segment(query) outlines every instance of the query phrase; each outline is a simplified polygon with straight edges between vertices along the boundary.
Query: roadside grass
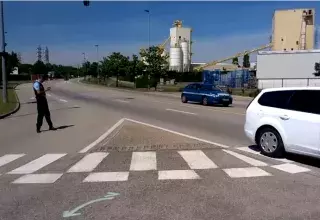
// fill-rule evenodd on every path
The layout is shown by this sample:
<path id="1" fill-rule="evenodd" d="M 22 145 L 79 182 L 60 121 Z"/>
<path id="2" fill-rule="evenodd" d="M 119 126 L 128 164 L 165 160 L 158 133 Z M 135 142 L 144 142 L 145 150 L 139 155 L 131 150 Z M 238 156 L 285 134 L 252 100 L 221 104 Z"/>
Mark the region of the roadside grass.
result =
<path id="1" fill-rule="evenodd" d="M 16 98 L 14 89 L 11 87 L 9 87 L 7 91 L 8 91 L 8 101 L 7 103 L 3 103 L 2 96 L 2 88 L 0 88 L 0 94 L 1 92 L 0 99 L 0 115 L 5 114 L 11 111 L 15 108 L 17 104 L 17 100 Z"/>
<path id="2" fill-rule="evenodd" d="M 158 92 L 162 92 L 179 93 L 183 90 L 184 87 L 191 83 L 192 82 L 180 82 L 175 85 L 159 85 L 157 89 Z M 256 89 L 246 89 L 242 90 L 241 88 L 232 88 L 232 95 L 247 97 L 254 97 L 260 92 Z M 119 79 L 118 88 L 133 90 L 145 91 L 149 91 L 146 89 L 138 89 L 134 87 L 134 83 L 133 82 L 121 81 Z M 112 87 L 116 87 L 116 80 L 113 78 L 109 78 L 109 79 L 105 81 L 101 81 L 100 84 L 102 86 Z M 93 84 L 97 85 L 97 79 L 93 78 L 85 80 L 81 81 L 89 84 Z M 151 91 L 153 90 L 152 88 Z"/>

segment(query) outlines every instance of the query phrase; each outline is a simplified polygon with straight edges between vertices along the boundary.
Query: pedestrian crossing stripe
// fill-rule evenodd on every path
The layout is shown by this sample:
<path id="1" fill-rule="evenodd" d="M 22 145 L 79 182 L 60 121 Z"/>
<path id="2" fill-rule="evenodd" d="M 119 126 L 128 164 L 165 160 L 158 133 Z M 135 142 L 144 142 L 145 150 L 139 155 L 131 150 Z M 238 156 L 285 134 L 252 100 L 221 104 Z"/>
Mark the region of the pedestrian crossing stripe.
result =
<path id="1" fill-rule="evenodd" d="M 201 150 L 185 150 L 181 151 L 173 151 L 178 154 L 190 169 L 169 169 L 165 170 L 157 168 L 157 155 L 159 152 L 152 151 L 142 152 L 131 152 L 131 158 L 130 165 L 127 170 L 122 170 L 115 172 L 95 172 L 95 170 L 102 162 L 112 158 L 112 153 L 104 152 L 97 152 L 81 155 L 81 159 L 70 165 L 65 172 L 46 172 L 44 173 L 42 169 L 53 163 L 63 160 L 67 154 L 63 153 L 55 154 L 45 154 L 30 161 L 8 172 L 0 172 L 0 178 L 5 175 L 23 175 L 11 183 L 18 184 L 45 183 L 54 183 L 66 173 L 88 173 L 88 175 L 82 182 L 99 182 L 122 181 L 128 181 L 131 172 L 152 171 L 157 172 L 158 180 L 183 180 L 200 179 L 202 178 L 197 171 L 200 170 L 216 170 L 219 166 L 206 153 Z M 273 175 L 261 168 L 268 166 L 277 170 L 291 174 L 301 173 L 310 171 L 310 169 L 290 163 L 275 164 L 268 164 L 262 161 L 241 154 L 231 150 L 222 149 L 221 151 L 241 161 L 245 162 L 248 166 L 232 168 L 220 167 L 226 175 L 232 178 L 265 177 Z M 26 157 L 26 154 L 7 154 L 0 157 L 0 168 Z M 275 160 L 279 163 L 281 161 Z"/>

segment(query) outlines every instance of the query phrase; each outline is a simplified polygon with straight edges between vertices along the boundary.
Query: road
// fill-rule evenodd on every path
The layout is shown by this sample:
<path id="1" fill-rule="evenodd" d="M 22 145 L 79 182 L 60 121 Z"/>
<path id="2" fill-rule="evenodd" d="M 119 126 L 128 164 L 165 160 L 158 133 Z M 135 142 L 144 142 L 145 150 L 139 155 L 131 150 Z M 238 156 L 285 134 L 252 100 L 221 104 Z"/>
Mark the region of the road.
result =
<path id="1" fill-rule="evenodd" d="M 45 84 L 53 88 L 47 95 L 53 121 L 58 131 L 47 131 L 46 121 L 40 134 L 35 133 L 36 108 L 30 84 L 20 85 L 17 90 L 21 105 L 20 111 L 6 119 L 0 121 L 0 194 L 0 219 L 157 219 L 206 219 L 317 219 L 320 213 L 318 206 L 320 199 L 319 181 L 320 173 L 318 160 L 290 155 L 286 158 L 274 159 L 260 155 L 244 135 L 243 130 L 245 108 L 250 100 L 236 98 L 232 107 L 209 107 L 191 103 L 183 104 L 175 94 L 156 93 L 152 92 L 144 93 L 111 89 L 69 81 L 52 81 Z"/>

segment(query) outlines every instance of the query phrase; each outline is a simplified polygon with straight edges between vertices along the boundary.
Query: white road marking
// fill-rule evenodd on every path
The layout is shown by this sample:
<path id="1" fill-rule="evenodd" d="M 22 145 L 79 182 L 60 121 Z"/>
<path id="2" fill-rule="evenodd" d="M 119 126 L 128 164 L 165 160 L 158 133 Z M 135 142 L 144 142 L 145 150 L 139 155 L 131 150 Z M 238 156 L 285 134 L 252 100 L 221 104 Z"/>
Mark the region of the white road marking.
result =
<path id="1" fill-rule="evenodd" d="M 25 154 L 8 154 L 6 155 L 5 155 L 1 157 L 0 158 L 0 167 L 13 161 L 17 159 L 23 157 L 21 156 L 25 156 Z"/>
<path id="2" fill-rule="evenodd" d="M 58 99 L 62 102 L 66 102 L 65 103 L 69 101 L 62 99 Z"/>
<path id="3" fill-rule="evenodd" d="M 132 154 L 132 158 L 130 168 L 130 170 L 135 171 L 155 170 L 157 169 L 156 152 L 133 152 Z"/>
<path id="4" fill-rule="evenodd" d="M 12 182 L 12 183 L 17 184 L 34 184 L 34 183 L 38 184 L 49 183 L 53 183 L 59 179 L 63 174 L 61 173 L 52 173 L 48 174 L 28 174 L 21 177 Z"/>
<path id="5" fill-rule="evenodd" d="M 310 170 L 310 169 L 303 167 L 293 164 L 292 164 L 288 163 L 290 164 L 285 164 L 270 166 L 272 167 L 282 171 L 287 172 L 292 174 L 304 172 L 309 172 Z"/>
<path id="6" fill-rule="evenodd" d="M 116 99 L 115 101 L 125 103 L 129 103 L 129 101 L 125 100 L 120 100 Z"/>
<path id="7" fill-rule="evenodd" d="M 45 94 L 50 97 L 53 95 L 49 94 Z"/>
<path id="8" fill-rule="evenodd" d="M 195 113 L 183 111 L 172 109 L 165 109 L 168 111 L 179 112 L 180 113 L 194 115 L 198 115 Z"/>
<path id="9" fill-rule="evenodd" d="M 191 104 L 187 105 L 189 104 L 179 104 L 170 102 L 166 102 L 155 100 L 148 100 L 148 102 L 162 103 L 165 104 L 174 105 L 178 105 L 185 108 L 192 108 L 196 109 L 205 110 L 216 112 L 220 112 L 230 114 L 232 114 L 244 116 L 246 114 L 244 113 L 236 112 L 227 110 L 215 109 L 210 108 L 206 107 L 198 107 Z"/>
<path id="10" fill-rule="evenodd" d="M 224 148 L 229 148 L 229 146 L 218 143 L 217 143 L 207 140 L 199 138 L 189 135 L 178 132 L 168 129 L 157 126 L 150 124 L 134 120 L 126 118 L 124 119 L 126 120 L 140 124 L 144 125 L 158 129 L 172 133 L 178 135 L 189 138 L 191 139 L 200 141 L 206 143 L 218 146 Z"/>
<path id="11" fill-rule="evenodd" d="M 100 152 L 96 152 L 87 155 L 78 162 L 67 171 L 68 172 L 90 172 L 94 170 L 102 161 L 109 153 Z"/>
<path id="12" fill-rule="evenodd" d="M 158 174 L 158 180 L 175 180 L 182 179 L 180 180 L 191 179 L 200 179 L 200 178 L 196 172 L 192 170 L 169 170 L 165 171 L 159 171 Z"/>
<path id="13" fill-rule="evenodd" d="M 187 163 L 191 169 L 208 169 L 217 168 L 217 165 L 211 160 L 200 150 L 191 150 L 189 151 L 178 151 L 178 152 L 183 158 Z"/>
<path id="14" fill-rule="evenodd" d="M 223 169 L 223 170 L 229 177 L 234 178 L 251 177 L 268 176 L 272 176 L 271 174 L 257 167 L 250 167 L 248 168 L 237 168 Z"/>
<path id="15" fill-rule="evenodd" d="M 33 100 L 36 98 L 34 97 L 29 98 L 32 100 Z"/>
<path id="16" fill-rule="evenodd" d="M 253 150 L 248 147 L 240 147 L 236 148 L 236 149 L 246 152 L 257 155 L 267 158 L 275 160 L 286 163 L 293 163 L 293 161 L 283 158 L 272 158 L 264 155 L 257 151 Z"/>
<path id="17" fill-rule="evenodd" d="M 256 166 L 268 166 L 268 164 L 263 162 L 246 156 L 229 150 L 222 150 L 225 152 L 245 162 L 251 165 Z"/>
<path id="18" fill-rule="evenodd" d="M 87 176 L 83 181 L 84 182 L 101 182 L 118 181 L 127 181 L 129 176 L 129 172 L 98 172 L 96 173 L 92 173 Z"/>
<path id="19" fill-rule="evenodd" d="M 96 140 L 89 145 L 84 148 L 80 151 L 78 152 L 81 153 L 86 153 L 88 151 L 103 140 L 119 126 L 123 123 L 125 119 L 120 119 L 117 123 L 113 125 L 110 129 L 103 134 Z"/>
<path id="20" fill-rule="evenodd" d="M 66 155 L 67 154 L 46 154 L 28 163 L 9 172 L 8 174 L 29 174 L 34 172 L 44 167 L 57 160 Z"/>

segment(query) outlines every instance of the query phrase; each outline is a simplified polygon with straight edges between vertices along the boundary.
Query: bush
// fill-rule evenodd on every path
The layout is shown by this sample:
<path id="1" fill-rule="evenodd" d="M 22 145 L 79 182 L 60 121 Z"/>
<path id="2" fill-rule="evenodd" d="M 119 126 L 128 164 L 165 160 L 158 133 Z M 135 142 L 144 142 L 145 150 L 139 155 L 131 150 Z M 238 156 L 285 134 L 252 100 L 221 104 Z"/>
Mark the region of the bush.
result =
<path id="1" fill-rule="evenodd" d="M 148 88 L 148 80 L 147 76 L 142 76 L 141 78 L 139 77 L 136 78 L 136 88 Z"/>
<path id="2" fill-rule="evenodd" d="M 9 81 L 27 81 L 31 80 L 31 76 L 29 75 L 9 75 L 7 79 Z"/>
<path id="3" fill-rule="evenodd" d="M 256 89 L 251 92 L 249 94 L 250 97 L 255 97 L 262 91 L 260 89 Z"/>

